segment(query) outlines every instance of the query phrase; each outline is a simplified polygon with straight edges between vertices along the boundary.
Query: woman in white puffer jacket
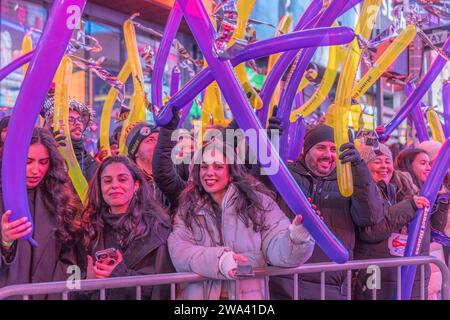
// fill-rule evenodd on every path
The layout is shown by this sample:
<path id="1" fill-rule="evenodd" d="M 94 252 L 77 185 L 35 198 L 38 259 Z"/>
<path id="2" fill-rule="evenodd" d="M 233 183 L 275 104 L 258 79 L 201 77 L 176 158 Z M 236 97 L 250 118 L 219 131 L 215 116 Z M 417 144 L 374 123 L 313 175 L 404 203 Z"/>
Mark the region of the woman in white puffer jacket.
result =
<path id="1" fill-rule="evenodd" d="M 301 265 L 311 256 L 314 246 L 314 240 L 302 224 L 302 219 L 299 214 L 291 224 L 289 220 L 276 204 L 268 190 L 254 178 L 246 173 L 242 164 L 237 164 L 237 158 L 233 148 L 219 141 L 215 140 L 203 146 L 195 155 L 191 167 L 189 184 L 182 194 L 173 230 L 168 239 L 168 246 L 172 261 L 178 272 L 194 272 L 210 279 L 204 288 L 203 283 L 190 283 L 179 286 L 178 297 L 184 299 L 212 300 L 223 299 L 264 299 L 265 279 L 246 279 L 241 281 L 239 297 L 235 296 L 235 282 L 226 280 L 235 279 L 238 264 L 250 264 L 253 268 L 266 266 L 293 267 Z"/>

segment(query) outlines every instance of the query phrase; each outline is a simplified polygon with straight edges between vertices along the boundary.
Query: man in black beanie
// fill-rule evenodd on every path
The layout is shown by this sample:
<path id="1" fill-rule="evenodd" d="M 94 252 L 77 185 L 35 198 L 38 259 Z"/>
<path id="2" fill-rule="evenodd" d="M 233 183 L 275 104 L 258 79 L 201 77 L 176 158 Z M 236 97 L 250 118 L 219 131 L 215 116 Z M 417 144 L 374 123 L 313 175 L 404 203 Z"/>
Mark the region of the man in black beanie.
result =
<path id="1" fill-rule="evenodd" d="M 147 181 L 153 181 L 153 169 L 152 164 L 153 156 L 159 133 L 159 128 L 145 122 L 138 122 L 128 126 L 126 134 L 126 144 L 128 151 L 128 155 L 136 164 L 143 173 L 147 179 Z"/>
<path id="2" fill-rule="evenodd" d="M 158 140 L 159 132 L 159 128 L 144 121 L 131 124 L 126 128 L 126 133 L 125 138 L 128 151 L 128 157 L 134 161 L 145 177 L 148 182 L 151 189 L 153 198 L 161 202 L 163 206 L 170 208 L 170 203 L 162 191 L 158 187 L 154 180 L 153 171 L 153 159 L 156 145 Z"/>
<path id="3" fill-rule="evenodd" d="M 327 125 L 319 124 L 306 132 L 302 154 L 294 164 L 288 164 L 288 168 L 305 195 L 317 208 L 320 212 L 324 222 L 348 250 L 352 260 L 355 243 L 355 230 L 359 227 L 365 227 L 370 226 L 380 221 L 383 216 L 383 204 L 366 164 L 361 159 L 353 143 L 348 143 L 341 146 L 339 158 L 342 163 L 350 163 L 353 176 L 353 185 L 354 191 L 352 197 L 343 197 L 339 191 L 336 169 L 336 159 L 337 155 L 333 128 Z M 341 272 L 328 272 L 325 276 L 325 299 L 341 300 L 346 298 L 346 271 Z M 320 299 L 320 274 L 300 274 L 299 287 L 299 298 L 304 299 Z M 292 276 L 287 277 L 278 277 L 271 281 L 271 297 L 275 299 L 292 298 L 293 286 Z M 317 245 L 308 263 L 329 262 L 331 261 Z M 281 198 L 279 199 L 280 207 L 293 219 L 293 214 Z"/>

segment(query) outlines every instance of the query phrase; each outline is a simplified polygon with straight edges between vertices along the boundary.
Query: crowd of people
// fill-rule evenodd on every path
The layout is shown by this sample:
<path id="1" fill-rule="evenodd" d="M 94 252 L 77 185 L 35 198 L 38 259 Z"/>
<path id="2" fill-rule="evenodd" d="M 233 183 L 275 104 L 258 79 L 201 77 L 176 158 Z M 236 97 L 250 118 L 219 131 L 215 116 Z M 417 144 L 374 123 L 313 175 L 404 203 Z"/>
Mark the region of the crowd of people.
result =
<path id="1" fill-rule="evenodd" d="M 45 126 L 35 128 L 28 152 L 26 182 L 33 225 L 26 218 L 11 220 L 11 211 L 2 207 L 1 232 L 0 287 L 16 284 L 67 280 L 67 268 L 74 265 L 80 267 L 83 279 L 88 279 L 181 272 L 194 272 L 208 279 L 205 284 L 197 282 L 177 286 L 177 297 L 183 299 L 235 299 L 235 283 L 231 280 L 239 278 L 242 267 L 296 267 L 305 263 L 326 262 L 330 261 L 303 225 L 301 212 L 292 212 L 258 165 L 238 162 L 238 140 L 231 144 L 213 135 L 195 149 L 192 137 L 184 135 L 177 141 L 171 141 L 179 120 L 176 111 L 171 122 L 160 129 L 146 122 L 133 123 L 126 128 L 127 157 L 119 155 L 118 143 L 121 128 L 110 138 L 111 154 L 102 149 L 94 158 L 84 148 L 83 134 L 92 116 L 89 107 L 74 100 L 70 102 L 69 131 L 76 157 L 89 186 L 86 204 L 82 205 L 67 173 L 67 166 L 58 149 L 67 139 L 63 132 L 53 130 L 52 100 L 48 98 L 42 114 L 46 121 Z M 308 127 L 302 152 L 296 161 L 287 164 L 291 174 L 322 220 L 350 253 L 350 259 L 372 259 L 402 256 L 407 241 L 408 225 L 419 208 L 431 208 L 432 214 L 422 249 L 421 255 L 430 255 L 431 228 L 445 233 L 447 223 L 449 179 L 445 180 L 435 204 L 418 194 L 431 170 L 439 145 L 432 141 L 404 149 L 394 157 L 389 147 L 381 143 L 355 145 L 351 142 L 340 147 L 339 160 L 351 165 L 354 192 L 351 197 L 343 197 L 339 191 L 336 169 L 337 154 L 333 128 L 324 123 Z M 325 279 L 325 294 L 327 299 L 346 299 L 348 272 L 327 272 Z M 277 276 L 269 278 L 270 299 L 293 299 L 294 276 Z M 301 299 L 320 299 L 321 274 L 304 274 L 299 277 L 298 290 Z M 250 277 L 240 281 L 240 299 L 264 299 L 265 280 Z M 378 298 L 396 299 L 396 268 L 382 269 Z M 371 291 L 367 286 L 368 273 L 361 269 L 353 274 L 352 296 L 356 299 L 371 299 Z M 143 287 L 143 299 L 170 299 L 170 286 Z M 134 299 L 136 291 L 127 289 L 108 290 L 108 297 L 112 299 Z M 428 266 L 424 274 L 431 297 L 438 297 L 439 288 Z M 9 117 L 0 121 L 1 138 L 0 149 L 5 141 Z M 40 246 L 34 247 L 21 238 L 31 233 Z M 75 299 L 94 299 L 95 293 L 74 294 Z M 420 298 L 419 275 L 413 290 L 413 298 Z M 276 118 L 272 117 L 268 129 L 281 129 Z M 436 246 L 435 251 L 442 251 L 448 261 L 448 251 Z M 34 298 L 50 299 L 58 297 L 48 295 Z M 173 162 L 174 152 L 176 157 L 187 161 Z M 233 121 L 228 128 L 237 128 Z M 226 130 L 213 125 L 214 130 Z"/>

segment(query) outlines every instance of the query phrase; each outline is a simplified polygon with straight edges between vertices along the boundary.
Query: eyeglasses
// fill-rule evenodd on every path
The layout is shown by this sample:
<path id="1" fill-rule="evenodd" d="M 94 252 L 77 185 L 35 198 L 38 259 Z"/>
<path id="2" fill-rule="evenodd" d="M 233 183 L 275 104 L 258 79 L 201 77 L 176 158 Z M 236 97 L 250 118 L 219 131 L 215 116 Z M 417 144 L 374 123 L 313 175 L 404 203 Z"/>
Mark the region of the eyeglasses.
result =
<path id="1" fill-rule="evenodd" d="M 83 124 L 84 122 L 84 118 L 82 116 L 76 117 L 70 116 L 68 117 L 68 121 L 70 124 L 74 124 L 77 121 Z"/>

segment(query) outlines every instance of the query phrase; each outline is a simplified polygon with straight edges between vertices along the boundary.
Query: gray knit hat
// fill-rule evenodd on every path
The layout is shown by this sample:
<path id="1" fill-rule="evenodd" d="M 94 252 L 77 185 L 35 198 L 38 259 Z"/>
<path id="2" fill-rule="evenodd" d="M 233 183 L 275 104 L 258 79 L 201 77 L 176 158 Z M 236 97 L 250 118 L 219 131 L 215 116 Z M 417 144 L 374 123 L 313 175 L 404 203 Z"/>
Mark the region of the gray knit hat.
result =
<path id="1" fill-rule="evenodd" d="M 359 150 L 361 158 L 367 163 L 373 161 L 377 156 L 384 155 L 388 157 L 392 160 L 393 160 L 392 154 L 389 148 L 385 145 L 379 142 L 377 147 L 375 147 L 363 144 L 360 145 Z"/>

